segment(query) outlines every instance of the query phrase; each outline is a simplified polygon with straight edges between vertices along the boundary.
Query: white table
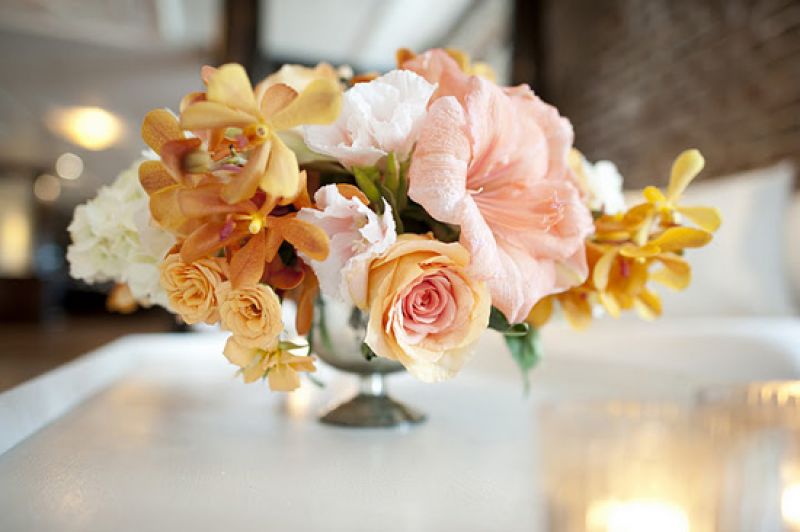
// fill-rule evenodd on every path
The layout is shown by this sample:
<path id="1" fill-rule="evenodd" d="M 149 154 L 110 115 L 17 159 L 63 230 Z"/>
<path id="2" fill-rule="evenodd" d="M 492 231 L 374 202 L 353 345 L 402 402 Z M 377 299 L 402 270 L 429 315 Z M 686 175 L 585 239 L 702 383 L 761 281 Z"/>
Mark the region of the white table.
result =
<path id="1" fill-rule="evenodd" d="M 269 530 L 423 531 L 458 530 L 541 530 L 544 503 L 538 473 L 536 408 L 545 402 L 617 396 L 684 400 L 709 381 L 741 380 L 744 374 L 754 378 L 798 376 L 800 359 L 775 357 L 719 378 L 667 368 L 651 369 L 557 349 L 562 334 L 556 326 L 546 340 L 551 352 L 534 374 L 532 395 L 524 399 L 514 367 L 496 336 L 488 334 L 481 341 L 478 356 L 457 379 L 438 385 L 424 385 L 404 375 L 390 379 L 392 395 L 430 414 L 426 424 L 406 430 L 334 428 L 317 423 L 317 414 L 356 387 L 353 380 L 323 367 L 318 373 L 327 386 L 319 390 L 309 383 L 291 395 L 271 394 L 263 384 L 244 385 L 234 380 L 234 370 L 220 354 L 225 337 L 215 334 L 129 336 L 66 366 L 0 395 L 0 452 L 10 447 L 0 458 L 0 531 Z"/>

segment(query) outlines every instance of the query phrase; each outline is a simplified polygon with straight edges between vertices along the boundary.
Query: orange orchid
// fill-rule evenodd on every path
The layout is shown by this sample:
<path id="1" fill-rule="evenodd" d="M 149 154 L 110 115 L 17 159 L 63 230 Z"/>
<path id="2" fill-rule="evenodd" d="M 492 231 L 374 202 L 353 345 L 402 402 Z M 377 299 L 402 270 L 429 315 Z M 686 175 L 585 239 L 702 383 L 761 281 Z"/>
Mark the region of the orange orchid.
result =
<path id="1" fill-rule="evenodd" d="M 455 60 L 459 67 L 465 74 L 478 76 L 496 83 L 497 77 L 493 69 L 488 63 L 482 62 L 472 62 L 469 54 L 457 48 L 445 48 L 445 51 L 451 58 Z M 396 60 L 398 67 L 402 67 L 405 62 L 417 56 L 411 49 L 403 48 L 396 50 Z"/>
<path id="2" fill-rule="evenodd" d="M 183 99 L 181 123 L 167 110 L 152 110 L 143 121 L 142 134 L 145 141 L 161 157 L 161 161 L 148 161 L 140 166 L 140 181 L 150 197 L 151 212 L 155 221 L 180 238 L 179 248 L 182 261 L 191 262 L 223 252 L 230 263 L 230 282 L 236 289 L 263 281 L 278 290 L 290 291 L 301 300 L 313 299 L 316 293 L 315 277 L 300 259 L 291 259 L 292 264 L 285 264 L 277 252 L 285 242 L 312 259 L 324 260 L 328 253 L 328 240 L 323 230 L 296 217 L 296 211 L 311 204 L 307 189 L 305 171 L 299 172 L 293 154 L 274 132 L 301 123 L 327 121 L 326 114 L 338 113 L 338 99 L 326 92 L 327 80 L 313 80 L 300 95 L 281 83 L 261 84 L 254 93 L 244 72 L 238 65 L 226 65 L 219 69 L 206 68 L 202 74 L 208 85 L 208 94 L 194 93 Z M 189 127 L 196 136 L 187 137 L 183 131 Z M 242 116 L 250 111 L 247 125 Z M 258 110 L 251 103 L 260 102 Z"/>
<path id="3" fill-rule="evenodd" d="M 644 319 L 653 319 L 661 315 L 661 302 L 659 296 L 647 287 L 648 281 L 654 281 L 674 290 L 683 290 L 690 284 L 691 266 L 682 256 L 685 249 L 702 247 L 710 242 L 722 220 L 716 208 L 700 206 L 685 207 L 679 204 L 679 199 L 692 180 L 699 174 L 704 164 L 703 158 L 697 150 L 687 150 L 678 157 L 673 165 L 666 193 L 651 185 L 643 191 L 646 202 L 632 207 L 625 214 L 600 216 L 595 222 L 596 232 L 587 242 L 587 258 L 591 274 L 583 284 L 568 291 L 545 299 L 535 306 L 528 318 L 529 323 L 539 327 L 548 321 L 555 301 L 559 302 L 570 324 L 579 329 L 587 327 L 591 320 L 593 303 L 600 303 L 611 316 L 618 317 L 622 310 L 634 308 Z M 684 219 L 694 223 L 699 227 L 680 226 Z M 660 269 L 650 272 L 653 265 L 661 265 Z"/>
<path id="4" fill-rule="evenodd" d="M 254 91 L 243 68 L 236 64 L 225 64 L 217 70 L 206 70 L 207 92 L 203 95 L 194 95 L 185 105 L 181 112 L 180 125 L 183 129 L 204 134 L 209 140 L 209 149 L 215 161 L 222 162 L 217 173 L 228 179 L 221 191 L 222 198 L 228 203 L 233 204 L 252 197 L 259 188 L 282 205 L 291 203 L 301 191 L 301 180 L 296 156 L 276 133 L 301 125 L 330 123 L 337 118 L 341 105 L 341 88 L 337 81 L 327 78 L 313 79 L 300 94 L 284 83 L 262 84 Z M 246 164 L 242 165 L 242 154 L 247 154 Z"/>

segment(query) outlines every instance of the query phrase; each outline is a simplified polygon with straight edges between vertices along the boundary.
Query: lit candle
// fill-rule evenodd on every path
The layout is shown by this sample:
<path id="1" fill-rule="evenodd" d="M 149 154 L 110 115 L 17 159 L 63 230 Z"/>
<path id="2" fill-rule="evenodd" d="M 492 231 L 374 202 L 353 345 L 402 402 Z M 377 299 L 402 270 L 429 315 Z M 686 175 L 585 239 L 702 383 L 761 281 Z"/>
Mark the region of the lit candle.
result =
<path id="1" fill-rule="evenodd" d="M 586 515 L 586 532 L 690 532 L 690 527 L 687 512 L 679 505 L 668 500 L 654 499 L 634 499 L 632 500 L 611 500 L 599 501 L 591 504 Z"/>
<path id="2" fill-rule="evenodd" d="M 787 486 L 783 491 L 781 499 L 781 509 L 782 517 L 786 525 L 791 526 L 793 530 L 800 530 L 800 482 Z"/>

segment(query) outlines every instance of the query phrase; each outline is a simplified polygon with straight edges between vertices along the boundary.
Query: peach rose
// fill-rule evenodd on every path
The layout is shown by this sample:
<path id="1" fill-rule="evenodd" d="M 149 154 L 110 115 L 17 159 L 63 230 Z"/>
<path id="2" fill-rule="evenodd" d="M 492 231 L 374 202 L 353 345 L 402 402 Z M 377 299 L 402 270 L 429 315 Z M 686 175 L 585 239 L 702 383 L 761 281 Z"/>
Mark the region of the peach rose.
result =
<path id="1" fill-rule="evenodd" d="M 238 289 L 228 289 L 225 294 L 220 305 L 220 312 L 221 327 L 225 330 L 231 331 L 239 344 L 249 347 L 267 348 L 274 345 L 283 329 L 280 300 L 271 287 L 259 284 Z M 226 287 L 229 288 L 229 283 L 225 283 Z"/>
<path id="2" fill-rule="evenodd" d="M 216 323 L 219 319 L 218 307 L 221 297 L 223 281 L 226 277 L 227 266 L 223 261 L 213 258 L 207 258 L 188 263 L 182 261 L 179 253 L 174 253 L 167 256 L 160 268 L 160 284 L 166 293 L 170 309 L 177 313 L 188 325 L 203 322 L 210 324 Z"/>
<path id="3" fill-rule="evenodd" d="M 371 263 L 369 275 L 369 319 L 365 342 L 377 355 L 399 361 L 415 377 L 426 382 L 436 382 L 452 377 L 459 371 L 471 354 L 471 348 L 488 324 L 491 300 L 487 286 L 469 276 L 466 271 L 470 258 L 466 249 L 458 243 L 444 243 L 427 236 L 405 234 L 382 256 Z"/>

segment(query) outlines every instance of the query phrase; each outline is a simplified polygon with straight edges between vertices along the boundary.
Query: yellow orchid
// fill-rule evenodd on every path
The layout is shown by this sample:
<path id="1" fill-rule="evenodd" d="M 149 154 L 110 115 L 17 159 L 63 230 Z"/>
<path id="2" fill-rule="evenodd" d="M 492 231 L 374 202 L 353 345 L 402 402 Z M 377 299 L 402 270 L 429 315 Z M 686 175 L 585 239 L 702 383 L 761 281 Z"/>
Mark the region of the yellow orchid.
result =
<path id="1" fill-rule="evenodd" d="M 714 232 L 719 228 L 721 221 L 718 209 L 702 206 L 684 206 L 678 205 L 678 201 L 690 183 L 700 172 L 704 165 L 704 159 L 698 150 L 687 150 L 680 155 L 673 164 L 669 183 L 665 193 L 653 186 L 649 186 L 644 189 L 643 194 L 648 203 L 662 215 L 664 223 L 671 224 L 676 222 L 676 213 L 683 216 L 707 232 Z"/>
<path id="2" fill-rule="evenodd" d="M 301 179 L 296 156 L 284 143 L 276 133 L 301 125 L 312 124 L 328 124 L 336 119 L 340 111 L 342 91 L 338 81 L 328 78 L 315 78 L 299 93 L 284 83 L 263 85 L 263 90 L 254 91 L 243 67 L 236 64 L 228 64 L 207 73 L 207 91 L 204 97 L 194 97 L 181 109 L 180 128 L 207 134 L 209 150 L 216 161 L 221 157 L 232 163 L 222 169 L 228 171 L 228 182 L 222 187 L 222 199 L 231 204 L 245 200 L 253 196 L 259 188 L 281 205 L 290 204 L 301 191 Z M 246 164 L 240 165 L 242 153 L 247 155 Z"/>
<path id="3" fill-rule="evenodd" d="M 643 193 L 646 201 L 629 209 L 623 214 L 600 216 L 595 222 L 596 231 L 587 242 L 586 247 L 590 275 L 582 285 L 540 301 L 529 315 L 528 322 L 537 327 L 547 322 L 552 314 L 553 303 L 557 301 L 563 309 L 569 323 L 577 329 L 585 328 L 590 323 L 593 303 L 602 305 L 611 316 L 618 317 L 623 310 L 634 308 L 643 319 L 654 319 L 662 313 L 660 297 L 646 286 L 652 280 L 674 290 L 683 290 L 689 285 L 691 278 L 691 266 L 682 256 L 685 249 L 702 247 L 710 242 L 722 220 L 716 208 L 699 206 L 685 207 L 679 204 L 680 197 L 693 179 L 699 174 L 704 164 L 703 158 L 697 150 L 687 150 L 678 157 L 673 165 L 669 184 L 665 193 L 655 187 L 647 187 Z M 680 226 L 684 218 L 696 224 L 700 228 Z M 650 271 L 655 265 L 660 265 L 661 269 Z"/>
<path id="4" fill-rule="evenodd" d="M 238 341 L 234 335 L 227 340 L 224 350 L 224 354 L 231 363 L 239 367 L 244 383 L 251 383 L 263 378 L 267 379 L 270 389 L 274 391 L 291 391 L 296 389 L 301 385 L 299 372 L 312 372 L 316 370 L 313 356 L 298 356 L 290 353 L 303 347 L 287 342 L 278 342 L 273 346 L 262 348 L 247 347 Z"/>

